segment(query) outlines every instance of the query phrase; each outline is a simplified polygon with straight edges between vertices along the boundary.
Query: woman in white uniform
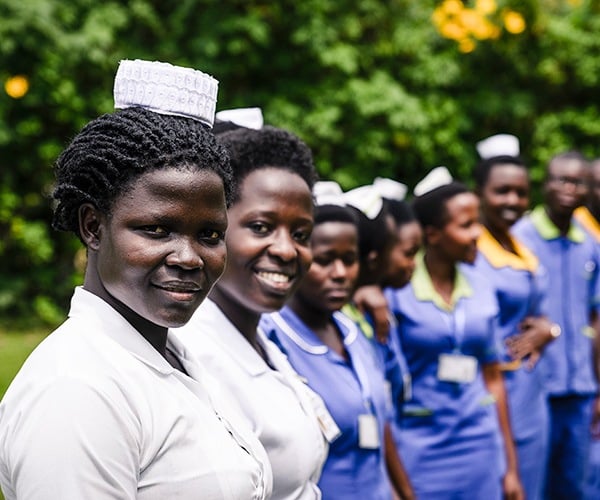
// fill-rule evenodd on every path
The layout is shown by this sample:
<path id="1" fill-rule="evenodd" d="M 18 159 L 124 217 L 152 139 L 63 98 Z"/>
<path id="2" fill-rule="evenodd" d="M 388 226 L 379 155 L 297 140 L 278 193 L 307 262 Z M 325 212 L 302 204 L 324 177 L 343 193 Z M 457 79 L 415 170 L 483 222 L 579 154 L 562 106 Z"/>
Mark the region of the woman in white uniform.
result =
<path id="1" fill-rule="evenodd" d="M 291 133 L 271 127 L 264 127 L 258 130 L 242 128 L 220 134 L 217 139 L 229 150 L 235 182 L 233 202 L 228 211 L 229 225 L 226 238 L 228 260 L 225 273 L 187 325 L 177 331 L 178 337 L 211 373 L 227 386 L 252 424 L 254 430 L 267 451 L 273 470 L 273 499 L 315 499 L 321 496 L 317 484 L 327 453 L 325 434 L 332 440 L 337 434 L 335 425 L 327 427 L 327 414 L 322 401 L 299 377 L 276 346 L 257 328 L 261 314 L 279 310 L 297 287 L 309 268 L 312 258 L 309 241 L 313 225 L 313 205 L 311 190 L 316 176 L 310 150 L 303 142 Z M 319 425 L 318 414 L 321 418 L 322 430 Z"/>
<path id="2" fill-rule="evenodd" d="M 168 329 L 185 324 L 223 271 L 225 262 L 226 198 L 230 193 L 231 174 L 227 157 L 210 132 L 217 81 L 200 72 L 163 63 L 121 61 L 115 86 L 115 106 L 125 109 L 99 117 L 86 125 L 56 161 L 54 228 L 74 232 L 86 246 L 87 260 L 84 284 L 75 290 L 68 319 L 35 349 L 10 386 L 0 406 L 0 482 L 6 500 L 53 499 L 69 500 L 94 499 L 268 499 L 272 478 L 265 451 L 246 426 L 220 402 L 210 399 L 205 386 L 212 383 Z M 187 96 L 208 88 L 198 96 L 207 106 L 187 110 L 186 100 L 176 99 L 161 103 L 157 95 Z M 190 84 L 177 89 L 176 83 Z"/>

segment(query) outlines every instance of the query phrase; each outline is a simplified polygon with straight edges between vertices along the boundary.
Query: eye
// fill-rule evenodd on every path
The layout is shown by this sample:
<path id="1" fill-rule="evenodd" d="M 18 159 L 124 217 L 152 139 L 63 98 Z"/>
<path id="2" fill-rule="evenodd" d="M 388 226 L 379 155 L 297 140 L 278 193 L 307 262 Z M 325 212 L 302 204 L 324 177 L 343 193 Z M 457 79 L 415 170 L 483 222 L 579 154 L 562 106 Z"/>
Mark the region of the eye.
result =
<path id="1" fill-rule="evenodd" d="M 264 235 L 269 233 L 269 226 L 266 224 L 262 222 L 252 222 L 254 223 L 250 223 L 248 227 L 249 227 L 252 232 L 256 234 Z"/>
<path id="2" fill-rule="evenodd" d="M 147 226 L 141 226 L 140 230 L 149 235 L 155 237 L 163 237 L 168 235 L 169 234 L 169 230 L 163 226 L 157 225 L 149 225 Z"/>
<path id="3" fill-rule="evenodd" d="M 293 239 L 299 243 L 303 244 L 307 244 L 309 242 L 311 235 L 311 231 L 307 230 L 300 230 L 299 231 L 295 231 L 292 235 Z"/>
<path id="4" fill-rule="evenodd" d="M 220 243 L 224 240 L 225 236 L 225 232 L 213 229 L 206 229 L 200 233 L 199 238 L 200 240 L 209 243 L 207 244 L 215 245 Z"/>

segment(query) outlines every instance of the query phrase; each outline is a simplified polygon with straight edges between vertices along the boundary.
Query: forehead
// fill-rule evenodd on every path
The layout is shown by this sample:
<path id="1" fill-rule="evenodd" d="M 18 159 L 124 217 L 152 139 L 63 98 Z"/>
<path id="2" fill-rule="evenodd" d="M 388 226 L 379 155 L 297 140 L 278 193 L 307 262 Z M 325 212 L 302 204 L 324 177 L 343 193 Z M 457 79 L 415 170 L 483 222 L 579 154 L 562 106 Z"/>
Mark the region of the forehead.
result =
<path id="1" fill-rule="evenodd" d="M 527 171 L 524 167 L 517 165 L 505 163 L 495 165 L 491 168 L 488 177 L 487 183 L 492 184 L 500 184 L 517 182 L 521 183 L 524 182 L 528 182 L 528 175 Z"/>
<path id="2" fill-rule="evenodd" d="M 189 208 L 198 207 L 213 207 L 219 210 L 223 209 L 225 201 L 223 183 L 221 178 L 215 171 L 184 168 L 167 167 L 146 172 L 133 180 L 126 190 L 115 199 L 112 205 L 113 210 L 121 208 L 136 208 L 139 212 L 151 210 L 160 205 L 163 210 L 165 205 L 173 207 L 184 204 Z"/>
<path id="3" fill-rule="evenodd" d="M 343 221 L 325 221 L 314 226 L 311 238 L 311 242 L 313 246 L 320 245 L 325 245 L 345 241 L 352 241 L 356 244 L 358 237 L 358 229 L 356 225 L 352 223 Z"/>
<path id="4" fill-rule="evenodd" d="M 585 176 L 587 173 L 586 165 L 582 160 L 574 158 L 559 158 L 550 162 L 548 169 L 549 175 L 563 175 L 576 177 Z"/>
<path id="5" fill-rule="evenodd" d="M 266 167 L 251 172 L 244 178 L 240 186 L 240 194 L 239 199 L 234 205 L 245 205 L 250 204 L 265 205 L 270 204 L 295 205 L 304 210 L 312 212 L 313 203 L 310 188 L 301 176 L 284 168 Z"/>
<path id="6" fill-rule="evenodd" d="M 477 212 L 479 208 L 479 201 L 476 195 L 470 192 L 465 192 L 456 195 L 446 201 L 447 222 L 449 222 L 456 218 L 468 213 Z"/>

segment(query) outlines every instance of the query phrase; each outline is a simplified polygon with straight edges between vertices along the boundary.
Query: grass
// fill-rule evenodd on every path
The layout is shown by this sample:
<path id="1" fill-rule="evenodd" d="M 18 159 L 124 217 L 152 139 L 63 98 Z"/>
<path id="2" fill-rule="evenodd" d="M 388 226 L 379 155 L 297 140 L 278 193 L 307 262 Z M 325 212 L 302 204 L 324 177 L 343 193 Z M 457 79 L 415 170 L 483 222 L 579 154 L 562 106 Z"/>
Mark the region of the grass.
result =
<path id="1" fill-rule="evenodd" d="M 45 326 L 24 331 L 4 330 L 0 330 L 0 398 L 3 396 L 10 383 L 31 351 L 36 347 L 51 330 Z"/>
<path id="2" fill-rule="evenodd" d="M 52 329 L 39 327 L 25 331 L 0 330 L 0 398 L 3 396 L 10 383 L 29 354 L 43 339 Z M 4 500 L 2 493 L 0 492 L 0 500 Z"/>

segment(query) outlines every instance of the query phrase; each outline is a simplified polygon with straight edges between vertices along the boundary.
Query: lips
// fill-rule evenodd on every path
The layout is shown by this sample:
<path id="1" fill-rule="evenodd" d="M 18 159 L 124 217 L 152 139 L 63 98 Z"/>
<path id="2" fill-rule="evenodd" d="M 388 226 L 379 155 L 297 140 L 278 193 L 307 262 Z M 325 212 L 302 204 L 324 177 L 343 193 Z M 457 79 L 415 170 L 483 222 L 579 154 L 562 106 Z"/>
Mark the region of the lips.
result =
<path id="1" fill-rule="evenodd" d="M 183 281 L 168 281 L 154 286 L 166 292 L 176 300 L 181 301 L 189 301 L 195 299 L 198 294 L 202 292 L 202 287 L 195 282 Z"/>
<path id="2" fill-rule="evenodd" d="M 286 272 L 267 270 L 261 270 L 256 272 L 256 275 L 261 283 L 269 289 L 278 293 L 287 293 L 293 285 L 295 275 Z"/>

